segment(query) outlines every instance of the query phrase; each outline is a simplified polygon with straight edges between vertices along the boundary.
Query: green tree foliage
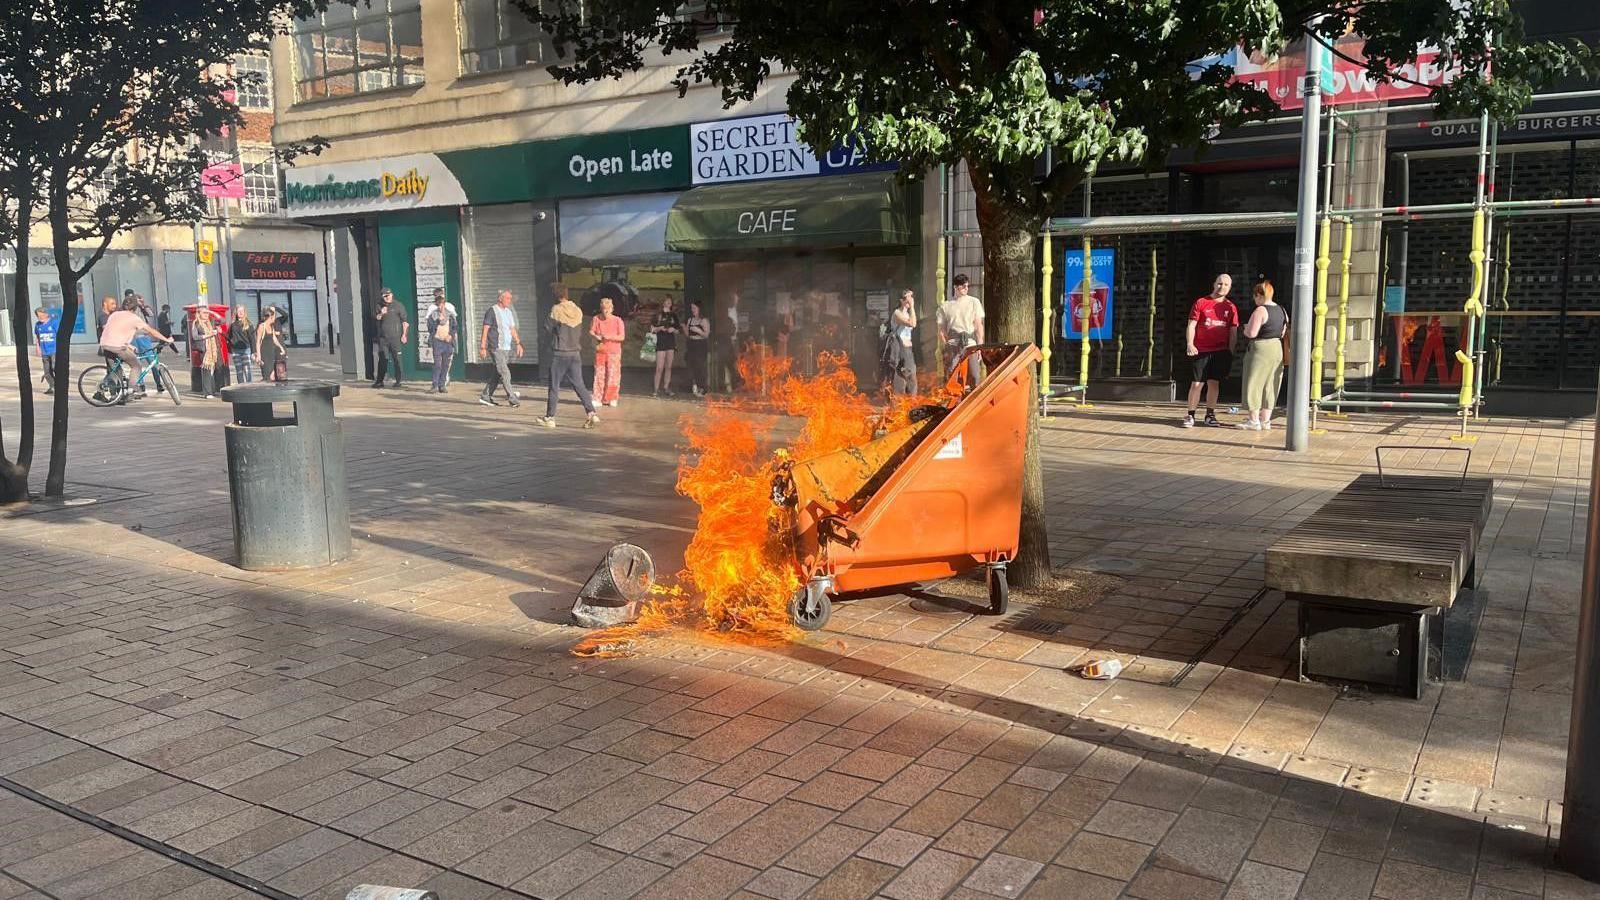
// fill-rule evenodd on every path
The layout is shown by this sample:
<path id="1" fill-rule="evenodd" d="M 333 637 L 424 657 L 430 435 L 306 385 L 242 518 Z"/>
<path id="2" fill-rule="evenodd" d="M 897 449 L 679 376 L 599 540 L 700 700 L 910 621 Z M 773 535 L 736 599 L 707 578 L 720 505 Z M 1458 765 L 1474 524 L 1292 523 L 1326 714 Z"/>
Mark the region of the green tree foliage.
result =
<path id="1" fill-rule="evenodd" d="M 683 61 L 675 76 L 680 93 L 697 84 L 715 85 L 729 106 L 750 99 L 774 76 L 788 76 L 787 103 L 806 140 L 820 151 L 849 136 L 859 136 L 868 154 L 918 172 L 935 165 L 965 162 L 972 178 L 985 258 L 985 300 L 991 335 L 1003 341 L 1037 340 L 1033 239 L 1061 200 L 1104 162 L 1144 160 L 1159 165 L 1170 147 L 1200 147 L 1217 129 L 1268 116 L 1276 107 L 1265 94 L 1232 81 L 1228 65 L 1195 63 L 1236 48 L 1275 51 L 1309 27 L 1329 39 L 1353 30 L 1366 37 L 1367 69 L 1380 78 L 1415 56 L 1419 42 L 1438 46 L 1443 66 L 1458 65 L 1462 74 L 1435 97 L 1450 109 L 1486 109 L 1502 119 L 1518 112 L 1536 88 L 1560 76 L 1595 72 L 1595 56 L 1589 47 L 1523 42 L 1521 22 L 1508 0 L 878 0 L 705 0 L 689 18 L 670 0 L 515 0 L 567 53 L 550 72 L 570 83 L 620 77 L 649 65 L 654 53 Z M 1023 548 L 1012 575 L 1022 585 L 1040 585 L 1049 569 L 1037 453 L 1030 446 L 1025 484 Z"/>
<path id="2" fill-rule="evenodd" d="M 57 351 L 52 440 L 45 494 L 57 497 L 64 492 L 72 334 L 81 299 L 78 284 L 119 234 L 149 224 L 194 221 L 206 212 L 199 174 L 210 162 L 197 141 L 243 124 L 233 93 L 238 84 L 223 69 L 237 54 L 265 50 L 272 34 L 296 16 L 326 5 L 318 0 L 28 0 L 0 5 L 0 193 L 7 222 L 0 239 L 25 251 L 30 225 L 47 223 L 64 301 Z M 32 414 L 26 351 L 16 354 L 23 392 L 22 441 L 17 460 L 0 467 L 10 499 L 24 499 L 32 449 Z M 28 346 L 27 331 L 32 320 L 24 270 L 18 274 L 13 313 L 19 351 Z"/>

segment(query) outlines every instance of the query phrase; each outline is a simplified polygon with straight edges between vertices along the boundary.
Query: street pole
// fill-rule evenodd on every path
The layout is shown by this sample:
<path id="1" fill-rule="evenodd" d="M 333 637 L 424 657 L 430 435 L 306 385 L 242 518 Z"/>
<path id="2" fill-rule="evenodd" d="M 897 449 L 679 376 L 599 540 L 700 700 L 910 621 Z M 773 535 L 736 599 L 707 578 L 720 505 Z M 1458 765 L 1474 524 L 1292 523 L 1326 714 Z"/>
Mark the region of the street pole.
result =
<path id="1" fill-rule="evenodd" d="M 196 256 L 197 276 L 197 297 L 195 302 L 201 306 L 209 306 L 209 288 L 205 263 L 200 259 L 200 249 L 204 240 L 204 234 L 202 220 L 197 218 L 193 227 L 193 239 Z"/>
<path id="2" fill-rule="evenodd" d="M 1577 645 L 1560 843 L 1557 855 L 1560 866 L 1589 881 L 1600 881 L 1600 755 L 1600 667 L 1600 484 L 1592 468 L 1581 589 Z M 1594 445 L 1592 462 L 1600 465 L 1600 441 Z"/>
<path id="3" fill-rule="evenodd" d="M 1297 212 L 1292 312 L 1293 322 L 1292 360 L 1287 400 L 1288 424 L 1286 431 L 1286 450 L 1297 452 L 1308 450 L 1309 407 L 1316 400 L 1308 395 L 1312 379 L 1310 351 L 1313 337 L 1312 318 L 1313 277 L 1317 223 L 1321 96 L 1321 67 L 1323 56 L 1320 46 L 1308 28 L 1305 35 L 1307 70 L 1300 89 L 1303 97 L 1300 171 L 1299 176 L 1300 197 Z"/>

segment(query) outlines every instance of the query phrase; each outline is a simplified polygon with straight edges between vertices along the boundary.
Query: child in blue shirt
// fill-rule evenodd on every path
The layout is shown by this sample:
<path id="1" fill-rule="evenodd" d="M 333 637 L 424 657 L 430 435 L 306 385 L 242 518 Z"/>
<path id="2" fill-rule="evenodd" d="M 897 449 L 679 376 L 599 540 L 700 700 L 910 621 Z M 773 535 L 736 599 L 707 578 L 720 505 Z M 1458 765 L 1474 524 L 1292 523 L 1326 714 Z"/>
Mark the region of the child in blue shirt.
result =
<path id="1" fill-rule="evenodd" d="M 43 376 L 46 386 L 45 394 L 51 394 L 54 390 L 54 360 L 57 330 L 57 324 L 43 307 L 36 309 L 36 321 L 34 325 L 34 334 L 43 370 Z"/>

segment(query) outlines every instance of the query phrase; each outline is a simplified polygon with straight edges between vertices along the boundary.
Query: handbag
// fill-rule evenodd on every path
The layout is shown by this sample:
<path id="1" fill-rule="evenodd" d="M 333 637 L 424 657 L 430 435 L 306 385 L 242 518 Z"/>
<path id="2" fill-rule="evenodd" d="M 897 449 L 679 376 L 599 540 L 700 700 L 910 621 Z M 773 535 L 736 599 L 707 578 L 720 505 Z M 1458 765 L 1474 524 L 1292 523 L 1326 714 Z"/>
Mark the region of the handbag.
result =
<path id="1" fill-rule="evenodd" d="M 654 331 L 646 335 L 641 345 L 639 356 L 641 360 L 645 361 L 654 362 L 657 354 L 657 335 Z"/>
<path id="2" fill-rule="evenodd" d="M 287 365 L 285 353 L 279 353 L 273 364 L 273 380 L 278 381 L 283 381 L 287 380 Z"/>

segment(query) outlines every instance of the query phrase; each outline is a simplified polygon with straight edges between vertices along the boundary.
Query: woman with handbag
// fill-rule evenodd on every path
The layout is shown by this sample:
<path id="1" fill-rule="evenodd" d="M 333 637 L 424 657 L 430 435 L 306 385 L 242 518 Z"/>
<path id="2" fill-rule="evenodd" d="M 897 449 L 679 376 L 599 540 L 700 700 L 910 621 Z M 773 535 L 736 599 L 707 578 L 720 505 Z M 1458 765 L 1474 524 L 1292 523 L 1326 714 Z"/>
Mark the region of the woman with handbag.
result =
<path id="1" fill-rule="evenodd" d="M 660 311 L 654 318 L 651 332 L 656 336 L 655 347 L 655 363 L 654 396 L 664 395 L 671 396 L 671 377 L 677 338 L 681 325 L 672 296 L 668 295 L 663 298 Z"/>
<path id="2" fill-rule="evenodd" d="M 1248 343 L 1244 363 L 1244 380 L 1243 401 L 1248 418 L 1236 427 L 1245 430 L 1270 430 L 1270 417 L 1281 387 L 1284 367 L 1287 361 L 1289 334 L 1287 312 L 1273 300 L 1274 288 L 1270 280 L 1264 279 L 1253 288 L 1254 309 L 1240 332 Z"/>
<path id="3" fill-rule="evenodd" d="M 263 313 L 263 320 L 257 329 L 255 348 L 256 357 L 261 360 L 263 379 L 275 382 L 283 382 L 287 380 L 287 370 L 286 353 L 278 326 L 280 314 L 278 308 L 269 306 Z"/>

